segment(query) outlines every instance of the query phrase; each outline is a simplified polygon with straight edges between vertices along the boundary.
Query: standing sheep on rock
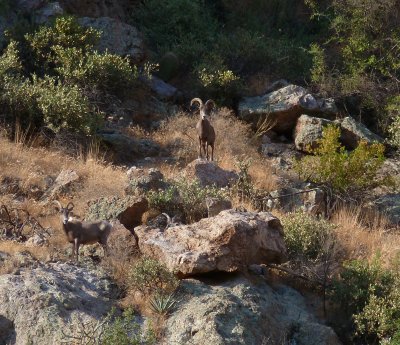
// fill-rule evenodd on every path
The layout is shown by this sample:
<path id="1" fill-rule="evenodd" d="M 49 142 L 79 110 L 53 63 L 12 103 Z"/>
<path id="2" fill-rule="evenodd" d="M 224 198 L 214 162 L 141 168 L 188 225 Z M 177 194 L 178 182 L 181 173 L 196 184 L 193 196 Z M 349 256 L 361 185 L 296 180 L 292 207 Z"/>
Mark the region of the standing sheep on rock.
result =
<path id="1" fill-rule="evenodd" d="M 200 119 L 196 125 L 196 129 L 198 134 L 199 142 L 199 158 L 202 158 L 202 147 L 207 160 L 209 160 L 209 155 L 208 146 L 211 146 L 211 161 L 213 161 L 214 148 L 215 138 L 216 137 L 214 128 L 209 121 L 210 113 L 215 107 L 214 101 L 208 100 L 204 105 L 200 98 L 195 98 L 191 100 L 190 106 L 193 106 L 194 103 L 198 103 L 200 112 Z"/>
<path id="2" fill-rule="evenodd" d="M 113 225 L 106 221 L 90 222 L 81 222 L 70 218 L 71 212 L 74 206 L 72 202 L 68 203 L 67 207 L 63 207 L 59 201 L 55 200 L 56 210 L 60 213 L 63 229 L 69 242 L 72 243 L 73 249 L 73 253 L 77 262 L 78 262 L 79 250 L 80 245 L 99 243 L 103 248 L 106 253 L 107 240 Z"/>

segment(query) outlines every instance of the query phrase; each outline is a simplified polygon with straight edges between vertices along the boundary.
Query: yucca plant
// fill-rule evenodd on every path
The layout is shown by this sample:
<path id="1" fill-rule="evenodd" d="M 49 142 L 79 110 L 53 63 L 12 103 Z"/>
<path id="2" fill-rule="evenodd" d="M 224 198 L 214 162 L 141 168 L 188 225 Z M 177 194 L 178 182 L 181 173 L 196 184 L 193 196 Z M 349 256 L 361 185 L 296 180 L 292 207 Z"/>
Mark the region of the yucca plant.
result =
<path id="1" fill-rule="evenodd" d="M 168 315 L 176 305 L 177 301 L 174 293 L 170 294 L 160 293 L 156 293 L 149 301 L 152 311 L 160 315 Z"/>

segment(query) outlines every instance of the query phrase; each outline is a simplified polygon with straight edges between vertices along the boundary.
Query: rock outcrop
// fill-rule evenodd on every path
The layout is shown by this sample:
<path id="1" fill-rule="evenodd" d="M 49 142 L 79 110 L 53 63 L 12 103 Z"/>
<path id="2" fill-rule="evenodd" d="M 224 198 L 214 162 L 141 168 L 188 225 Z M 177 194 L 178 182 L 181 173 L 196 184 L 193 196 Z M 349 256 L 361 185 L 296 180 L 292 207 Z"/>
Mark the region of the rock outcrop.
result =
<path id="1" fill-rule="evenodd" d="M 89 221 L 102 220 L 118 220 L 129 230 L 133 230 L 134 227 L 141 224 L 142 215 L 148 210 L 148 200 L 142 197 L 128 196 L 124 198 L 115 197 L 107 198 L 101 198 L 94 200 L 88 201 L 88 209 L 86 213 L 85 220 Z"/>
<path id="2" fill-rule="evenodd" d="M 208 161 L 201 159 L 197 159 L 189 164 L 185 169 L 182 174 L 183 177 L 190 179 L 197 179 L 202 186 L 209 186 L 213 185 L 220 188 L 229 186 L 235 183 L 238 179 L 238 175 L 233 171 L 225 170 L 219 167 L 216 163 Z"/>
<path id="3" fill-rule="evenodd" d="M 126 16 L 126 12 L 125 7 L 128 2 L 127 0 L 115 0 L 111 1 L 105 0 L 60 0 L 60 2 L 63 7 L 68 13 L 73 14 L 80 17 L 110 17 L 115 19 L 124 20 Z M 40 1 L 38 0 L 29 0 L 32 1 Z M 22 1 L 29 1 L 27 0 L 19 0 Z"/>
<path id="4" fill-rule="evenodd" d="M 322 138 L 323 128 L 330 124 L 334 122 L 325 119 L 313 117 L 306 115 L 301 115 L 298 120 L 294 132 L 294 140 L 296 148 L 297 149 L 304 152 L 310 152 L 317 147 L 317 141 Z"/>
<path id="5" fill-rule="evenodd" d="M 6 274 L 0 276 L 0 343 L 5 344 L 32 344 L 37 345 L 60 344 L 63 339 L 61 331 L 67 334 L 74 334 L 70 326 L 74 320 L 91 321 L 95 322 L 107 313 L 111 306 L 110 298 L 114 296 L 112 286 L 107 277 L 99 273 L 65 263 L 50 263 L 45 265 L 39 264 L 35 267 L 20 269 L 18 274 Z"/>
<path id="6" fill-rule="evenodd" d="M 101 52 L 105 52 L 106 50 L 111 53 L 122 56 L 129 56 L 134 61 L 138 62 L 142 60 L 144 56 L 143 45 L 143 41 L 138 31 L 135 27 L 112 18 L 106 17 L 94 18 L 84 17 L 77 20 L 83 27 L 91 27 L 99 30 L 102 34 L 98 44 L 96 48 Z"/>
<path id="7" fill-rule="evenodd" d="M 260 118 L 267 117 L 274 131 L 281 134 L 289 134 L 291 135 L 297 120 L 300 115 L 305 113 L 316 114 L 324 114 L 327 116 L 331 116 L 337 112 L 337 110 L 333 100 L 318 100 L 305 89 L 302 87 L 294 85 L 289 85 L 276 91 L 260 96 L 244 98 L 239 104 L 239 117 L 246 121 L 256 124 Z"/>
<path id="8" fill-rule="evenodd" d="M 203 219 L 196 223 L 189 225 L 180 225 L 168 227 L 164 232 L 159 229 L 143 226 L 135 228 L 135 232 L 138 237 L 140 251 L 144 254 L 155 258 L 162 262 L 172 271 L 181 276 L 186 276 L 216 271 L 232 272 L 251 264 L 273 262 L 280 263 L 286 261 L 286 248 L 284 243 L 282 227 L 279 219 L 266 212 L 256 213 L 239 212 L 234 210 L 226 210 L 211 218 Z"/>
<path id="9" fill-rule="evenodd" d="M 135 167 L 131 167 L 127 172 L 128 178 L 128 182 L 124 192 L 128 195 L 138 195 L 142 194 L 151 190 L 156 190 L 166 188 L 167 184 L 164 180 L 164 176 L 158 169 L 154 168 L 147 169 L 143 169 Z"/>
<path id="10" fill-rule="evenodd" d="M 341 128 L 341 141 L 347 148 L 351 149 L 355 149 L 358 145 L 361 140 L 365 141 L 370 144 L 374 142 L 382 143 L 383 139 L 371 131 L 361 123 L 356 121 L 351 117 L 347 117 L 339 121 Z"/>
<path id="11" fill-rule="evenodd" d="M 337 345 L 341 344 L 334 331 L 330 328 L 318 322 L 308 311 L 303 296 L 288 286 L 280 286 L 273 288 L 264 282 L 254 285 L 242 278 L 237 278 L 230 281 L 218 284 L 208 285 L 193 279 L 186 280 L 182 282 L 183 299 L 177 309 L 167 321 L 165 339 L 167 344 L 182 344 L 201 345 L 206 344 L 221 345 L 280 344 L 315 345 Z"/>

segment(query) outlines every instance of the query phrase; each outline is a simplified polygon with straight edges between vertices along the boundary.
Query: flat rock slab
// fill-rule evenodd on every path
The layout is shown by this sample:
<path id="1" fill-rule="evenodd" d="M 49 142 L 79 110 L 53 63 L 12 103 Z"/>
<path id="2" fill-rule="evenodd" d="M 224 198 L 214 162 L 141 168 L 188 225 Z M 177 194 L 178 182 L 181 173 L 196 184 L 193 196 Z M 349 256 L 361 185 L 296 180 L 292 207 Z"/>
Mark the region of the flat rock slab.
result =
<path id="1" fill-rule="evenodd" d="M 232 272 L 251 264 L 272 263 L 280 263 L 286 261 L 286 247 L 284 243 L 282 227 L 279 219 L 266 212 L 257 213 L 243 212 L 232 210 L 226 210 L 213 217 L 204 219 L 191 225 L 178 225 L 167 228 L 164 232 L 159 229 L 143 226 L 135 228 L 135 232 L 139 240 L 139 247 L 141 252 L 162 262 L 173 272 L 180 276 L 186 276 L 217 271 Z"/>
<path id="2" fill-rule="evenodd" d="M 107 277 L 97 272 L 66 263 L 51 263 L 46 265 L 40 264 L 35 268 L 30 267 L 19 270 L 19 274 L 6 274 L 0 276 L 0 338 L 6 339 L 4 343 L 41 345 L 60 344 L 63 337 L 61 331 L 70 334 L 74 333 L 69 327 L 73 320 L 80 319 L 85 322 L 98 320 L 111 309 L 112 286 Z M 7 333 L 3 327 L 13 324 Z"/>
<path id="3" fill-rule="evenodd" d="M 308 311 L 304 298 L 300 293 L 289 287 L 283 285 L 273 288 L 265 282 L 260 282 L 256 285 L 252 285 L 248 280 L 240 277 L 226 282 L 209 285 L 193 279 L 184 280 L 181 285 L 182 296 L 181 301 L 177 309 L 167 320 L 165 338 L 166 344 L 179 344 L 202 345 L 208 344 L 219 345 L 237 345 L 286 344 L 309 345 L 340 345 L 341 343 L 333 329 L 322 324 Z"/>
<path id="4" fill-rule="evenodd" d="M 205 159 L 198 159 L 188 164 L 188 165 L 183 172 L 183 177 L 191 179 L 197 179 L 202 186 L 215 186 L 221 188 L 234 184 L 238 179 L 238 175 L 233 171 L 225 170 L 219 167 L 216 163 L 204 160 Z"/>

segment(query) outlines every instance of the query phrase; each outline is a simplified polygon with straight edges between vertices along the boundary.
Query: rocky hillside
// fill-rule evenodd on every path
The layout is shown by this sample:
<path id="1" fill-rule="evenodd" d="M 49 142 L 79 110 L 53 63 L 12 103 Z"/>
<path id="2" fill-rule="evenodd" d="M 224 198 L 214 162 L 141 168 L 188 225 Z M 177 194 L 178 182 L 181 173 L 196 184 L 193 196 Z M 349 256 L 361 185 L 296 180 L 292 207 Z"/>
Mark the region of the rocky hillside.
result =
<path id="1" fill-rule="evenodd" d="M 355 44 L 360 37 L 344 28 L 339 20 L 345 18 L 362 31 L 357 15 L 364 5 L 355 0 L 346 10 L 336 2 L 323 3 L 283 1 L 249 2 L 246 6 L 225 1 L 209 2 L 176 0 L 164 3 L 153 1 L 83 1 L 0 0 L 0 344 L 209 344 L 376 344 L 397 345 L 400 340 L 400 277 L 398 267 L 400 240 L 400 162 L 398 158 L 398 111 L 395 90 L 396 65 L 390 63 L 396 44 L 387 56 L 387 69 L 360 54 L 349 55 L 350 47 L 333 35 L 335 30 Z M 189 106 L 193 97 L 212 98 L 216 104 L 209 119 L 216 133 L 214 162 L 199 156 L 197 125 L 199 109 Z M 107 227 L 97 226 L 91 239 L 81 222 L 101 221 L 112 224 L 106 247 L 98 235 Z M 364 14 L 367 23 L 376 23 L 377 17 L 393 21 L 392 14 L 372 4 Z M 73 254 L 75 238 L 80 245 L 78 262 Z M 376 93 L 368 99 L 366 89 L 375 85 Z M 333 70 L 330 59 L 336 54 L 338 63 Z M 60 204 L 69 213 L 62 219 Z M 382 24 L 381 35 L 391 35 Z M 370 31 L 366 38 L 377 44 Z M 79 231 L 67 234 L 74 225 Z"/>

